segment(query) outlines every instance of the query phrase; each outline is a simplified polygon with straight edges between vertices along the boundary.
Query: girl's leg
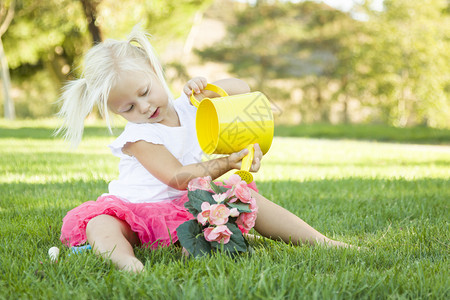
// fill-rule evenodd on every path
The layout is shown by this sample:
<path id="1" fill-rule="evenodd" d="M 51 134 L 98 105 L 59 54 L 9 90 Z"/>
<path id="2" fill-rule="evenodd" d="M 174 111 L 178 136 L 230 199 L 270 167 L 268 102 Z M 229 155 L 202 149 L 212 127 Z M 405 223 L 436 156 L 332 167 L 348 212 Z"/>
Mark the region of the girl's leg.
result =
<path id="1" fill-rule="evenodd" d="M 127 223 L 112 216 L 108 215 L 99 215 L 88 222 L 86 229 L 86 233 L 88 241 L 92 246 L 94 251 L 104 257 L 109 259 L 120 269 L 135 272 L 139 272 L 143 270 L 143 264 L 135 257 L 132 245 L 136 245 L 139 244 L 139 240 L 136 234 L 131 229 Z"/>
<path id="2" fill-rule="evenodd" d="M 284 208 L 272 202 L 266 198 L 252 190 L 253 197 L 256 199 L 258 207 L 258 213 L 255 225 L 255 230 L 265 237 L 276 239 L 280 239 L 287 243 L 291 242 L 297 245 L 303 243 L 308 243 L 312 245 L 316 243 L 332 246 L 345 247 L 350 247 L 347 244 L 332 240 L 323 235 L 309 225 L 297 216 Z"/>

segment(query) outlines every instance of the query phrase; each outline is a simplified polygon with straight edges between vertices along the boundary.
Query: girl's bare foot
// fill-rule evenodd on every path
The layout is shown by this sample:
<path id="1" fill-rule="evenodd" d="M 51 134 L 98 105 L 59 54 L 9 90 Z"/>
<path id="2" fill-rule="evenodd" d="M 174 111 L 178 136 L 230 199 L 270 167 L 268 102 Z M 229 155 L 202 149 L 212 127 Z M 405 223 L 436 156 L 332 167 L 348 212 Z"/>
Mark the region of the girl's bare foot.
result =
<path id="1" fill-rule="evenodd" d="M 121 270 L 133 273 L 139 273 L 143 271 L 144 270 L 144 266 L 141 261 L 140 261 L 135 257 L 130 257 L 126 259 L 124 259 L 122 263 L 118 263 L 117 265 Z"/>
<path id="2" fill-rule="evenodd" d="M 329 247 L 345 248 L 349 248 L 353 249 L 360 250 L 360 247 L 355 246 L 342 242 L 329 239 L 328 240 L 321 242 L 322 241 L 318 241 L 319 244 L 325 245 Z"/>

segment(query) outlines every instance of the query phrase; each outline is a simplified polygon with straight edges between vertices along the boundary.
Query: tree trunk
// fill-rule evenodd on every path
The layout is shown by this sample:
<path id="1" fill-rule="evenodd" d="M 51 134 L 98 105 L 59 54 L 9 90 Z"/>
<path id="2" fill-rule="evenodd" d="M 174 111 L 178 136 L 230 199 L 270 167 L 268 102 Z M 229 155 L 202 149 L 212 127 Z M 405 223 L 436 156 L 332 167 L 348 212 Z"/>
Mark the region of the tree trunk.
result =
<path id="1" fill-rule="evenodd" d="M 3 45 L 1 38 L 0 39 L 0 58 L 1 72 L 1 76 L 4 94 L 4 115 L 5 119 L 14 120 L 15 118 L 15 111 L 13 99 L 11 97 L 11 86 L 9 72 L 8 63 L 4 52 Z"/>
<path id="2" fill-rule="evenodd" d="M 349 112 L 348 104 L 349 98 L 348 94 L 346 93 L 344 96 L 344 101 L 343 106 L 344 104 L 343 113 L 343 123 L 346 124 L 350 123 Z"/>
<path id="3" fill-rule="evenodd" d="M 315 85 L 317 97 L 316 95 L 316 101 L 318 108 L 318 117 L 320 122 L 327 121 L 329 121 L 329 116 L 323 100 L 324 100 L 323 96 L 322 95 L 322 87 L 321 80 L 319 77 Z"/>
<path id="4" fill-rule="evenodd" d="M 2 40 L 2 36 L 6 31 L 10 24 L 14 16 L 15 6 L 15 2 L 16 1 L 12 0 L 6 14 L 5 13 L 4 20 L 2 14 L 0 14 L 0 19 L 3 19 L 2 23 L 0 25 L 0 64 L 1 68 L 0 72 L 4 93 L 4 115 L 6 119 L 13 120 L 15 119 L 15 109 L 13 100 L 11 96 L 11 83 L 10 79 L 9 68 L 6 56 L 4 50 Z M 0 13 L 4 11 L 1 6 Z"/>
<path id="5" fill-rule="evenodd" d="M 93 41 L 94 44 L 99 44 L 102 40 L 102 36 L 100 28 L 95 24 L 97 17 L 97 7 L 100 2 L 101 1 L 95 0 L 79 0 L 82 4 L 85 16 L 88 23 L 88 28 L 91 34 Z"/>
<path id="6" fill-rule="evenodd" d="M 348 87 L 348 78 L 347 76 L 343 76 L 341 79 L 341 89 L 343 92 L 344 93 L 343 106 L 342 118 L 344 123 L 347 124 L 348 124 L 350 120 L 349 115 L 349 109 L 348 107 L 349 97 L 347 89 Z"/>

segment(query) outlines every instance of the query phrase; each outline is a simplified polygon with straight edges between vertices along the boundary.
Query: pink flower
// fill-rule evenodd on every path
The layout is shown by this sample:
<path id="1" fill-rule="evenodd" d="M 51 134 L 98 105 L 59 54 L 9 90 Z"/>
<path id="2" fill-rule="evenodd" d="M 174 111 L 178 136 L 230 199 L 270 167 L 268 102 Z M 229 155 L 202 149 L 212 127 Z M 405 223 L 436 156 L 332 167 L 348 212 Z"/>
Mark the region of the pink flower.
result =
<path id="1" fill-rule="evenodd" d="M 241 213 L 236 221 L 236 224 L 241 226 L 246 230 L 248 231 L 254 227 L 257 216 L 257 214 L 256 212 L 252 212 L 250 213 Z"/>
<path id="2" fill-rule="evenodd" d="M 204 235 L 206 240 L 211 242 L 214 241 L 225 244 L 229 243 L 230 237 L 233 233 L 230 231 L 226 225 L 220 225 L 216 227 L 209 227 L 204 230 Z"/>
<path id="3" fill-rule="evenodd" d="M 256 199 L 252 197 L 249 203 L 250 204 L 249 207 L 252 212 L 256 212 L 258 211 L 258 207 L 256 203 Z"/>
<path id="4" fill-rule="evenodd" d="M 229 185 L 230 186 L 236 185 L 237 184 L 242 181 L 241 177 L 240 176 L 236 174 L 232 174 L 227 180 L 224 180 L 225 184 Z"/>
<path id="5" fill-rule="evenodd" d="M 252 198 L 252 196 L 250 190 L 245 182 L 240 182 L 234 186 L 234 192 L 235 196 L 239 198 L 241 202 L 246 203 L 250 203 Z"/>
<path id="6" fill-rule="evenodd" d="M 239 210 L 238 212 L 237 208 L 232 208 L 230 211 L 230 216 L 233 217 L 238 217 L 239 215 Z"/>
<path id="7" fill-rule="evenodd" d="M 210 210 L 209 221 L 211 225 L 222 225 L 227 223 L 228 222 L 228 218 L 230 215 L 230 210 L 223 204 L 216 204 L 210 206 Z"/>
<path id="8" fill-rule="evenodd" d="M 218 203 L 221 203 L 228 199 L 228 198 L 233 197 L 233 190 L 231 189 L 227 189 L 226 192 L 219 194 L 213 194 L 212 196 L 214 200 Z M 233 201 L 236 201 L 235 197 L 234 198 L 235 200 Z"/>
<path id="9" fill-rule="evenodd" d="M 191 191 L 198 190 L 198 189 L 202 190 L 211 191 L 211 185 L 210 187 L 211 177 L 209 176 L 205 176 L 207 177 L 200 177 L 192 179 L 188 184 L 188 190 Z"/>
<path id="10" fill-rule="evenodd" d="M 221 194 L 216 194 L 212 195 L 213 199 L 218 203 L 222 203 L 224 200 L 228 198 L 228 193 L 223 193 Z"/>
<path id="11" fill-rule="evenodd" d="M 233 203 L 237 201 L 239 199 L 237 197 L 233 197 L 227 202 L 229 203 Z M 229 191 L 231 191 L 230 189 Z"/>
<path id="12" fill-rule="evenodd" d="M 210 204 L 207 202 L 203 202 L 201 206 L 202 212 L 200 212 L 197 216 L 197 221 L 203 225 L 204 226 L 209 221 L 210 213 Z"/>

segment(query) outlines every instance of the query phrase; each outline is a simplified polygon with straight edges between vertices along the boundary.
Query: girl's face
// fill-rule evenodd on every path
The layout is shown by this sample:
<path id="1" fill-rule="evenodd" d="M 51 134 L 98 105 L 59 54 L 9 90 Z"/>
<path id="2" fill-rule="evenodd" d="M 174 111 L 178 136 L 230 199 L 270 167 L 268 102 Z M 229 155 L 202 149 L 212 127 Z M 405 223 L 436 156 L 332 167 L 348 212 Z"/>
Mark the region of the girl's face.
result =
<path id="1" fill-rule="evenodd" d="M 175 110 L 168 100 L 168 96 L 165 90 L 155 74 L 148 75 L 140 72 L 134 72 L 128 71 L 122 73 L 117 83 L 110 91 L 108 101 L 108 107 L 112 112 L 120 115 L 130 122 L 137 123 L 161 123 L 170 126 L 176 126 L 178 122 L 178 117 Z"/>

